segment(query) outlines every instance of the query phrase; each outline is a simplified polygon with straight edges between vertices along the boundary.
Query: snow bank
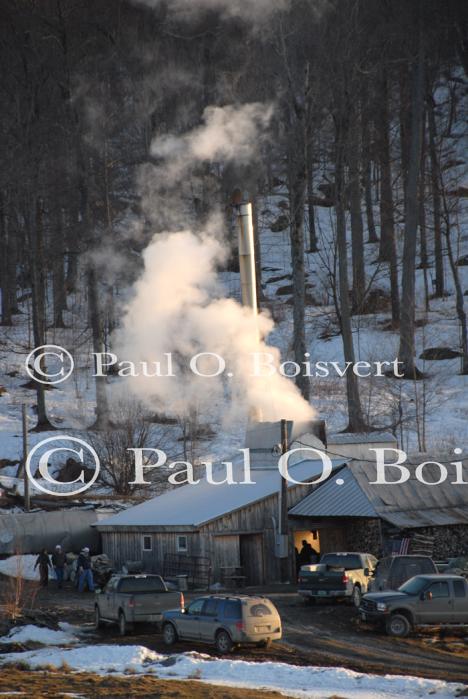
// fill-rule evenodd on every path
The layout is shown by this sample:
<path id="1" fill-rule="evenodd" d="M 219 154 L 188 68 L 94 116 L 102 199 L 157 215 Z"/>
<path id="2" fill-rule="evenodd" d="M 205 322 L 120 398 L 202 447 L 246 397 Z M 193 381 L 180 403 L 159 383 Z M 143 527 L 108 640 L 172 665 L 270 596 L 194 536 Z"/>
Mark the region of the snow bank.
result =
<path id="1" fill-rule="evenodd" d="M 102 673 L 112 671 L 123 672 L 127 670 L 133 670 L 139 672 L 145 672 L 149 664 L 163 661 L 166 657 L 141 646 L 95 645 L 89 645 L 70 650 L 64 649 L 50 649 L 46 648 L 35 651 L 5 654 L 0 659 L 0 664 L 7 662 L 23 661 L 34 667 L 48 664 L 59 667 L 64 661 L 72 668 L 77 670 Z"/>
<path id="2" fill-rule="evenodd" d="M 27 625 L 13 628 L 8 635 L 0 638 L 0 643 L 7 644 L 33 642 L 40 643 L 44 645 L 58 645 L 75 643 L 79 640 L 72 634 L 64 630 L 55 630 L 47 628 L 43 628 L 33 625 Z"/>
<path id="3" fill-rule="evenodd" d="M 21 577 L 27 580 L 39 580 L 40 578 L 38 569 L 34 570 L 34 566 L 37 556 L 35 555 L 22 555 L 16 556 L 16 555 L 0 561 L 0 573 L 12 577 Z"/>
<path id="4" fill-rule="evenodd" d="M 130 670 L 141 673 L 150 673 L 163 679 L 187 679 L 196 678 L 205 682 L 218 685 L 256 689 L 276 690 L 301 699 L 324 699 L 334 695 L 345 696 L 349 699 L 388 699 L 392 698 L 421 699 L 432 696 L 438 699 L 453 699 L 460 687 L 456 684 L 413 677 L 387 675 L 383 676 L 363 674 L 341 668 L 303 667 L 274 662 L 252 662 L 230 659 L 214 659 L 204 654 L 190 653 L 165 656 L 141 646 L 90 645 L 72 649 L 45 649 L 20 653 L 6 654 L 0 659 L 0 663 L 23 661 L 34 667 L 50 664 L 57 667 L 66 662 L 73 669 L 100 673 Z"/>

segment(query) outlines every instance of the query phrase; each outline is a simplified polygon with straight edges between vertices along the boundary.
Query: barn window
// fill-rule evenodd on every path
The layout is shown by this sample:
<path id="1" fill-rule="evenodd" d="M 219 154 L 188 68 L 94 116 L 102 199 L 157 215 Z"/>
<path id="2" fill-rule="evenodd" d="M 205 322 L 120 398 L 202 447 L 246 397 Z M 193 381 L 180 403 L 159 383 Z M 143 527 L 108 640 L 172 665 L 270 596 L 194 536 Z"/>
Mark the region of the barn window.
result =
<path id="1" fill-rule="evenodd" d="M 143 551 L 152 551 L 152 537 L 149 535 L 144 535 L 142 538 L 142 545 Z"/>
<path id="2" fill-rule="evenodd" d="M 180 552 L 187 552 L 188 550 L 188 546 L 187 537 L 185 536 L 178 536 L 177 539 L 177 551 Z"/>

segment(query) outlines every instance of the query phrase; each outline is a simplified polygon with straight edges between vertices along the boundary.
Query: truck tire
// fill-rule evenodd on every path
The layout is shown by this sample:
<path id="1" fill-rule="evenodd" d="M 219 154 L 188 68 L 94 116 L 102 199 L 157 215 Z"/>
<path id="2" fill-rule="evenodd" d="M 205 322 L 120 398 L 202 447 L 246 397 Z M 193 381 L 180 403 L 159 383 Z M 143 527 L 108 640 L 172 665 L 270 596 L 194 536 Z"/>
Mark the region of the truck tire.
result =
<path id="1" fill-rule="evenodd" d="M 94 626 L 95 630 L 98 630 L 102 628 L 102 621 L 99 608 L 96 604 L 94 612 Z"/>
<path id="2" fill-rule="evenodd" d="M 403 638 L 408 636 L 411 630 L 411 624 L 407 617 L 402 614 L 395 613 L 389 618 L 386 623 L 386 630 L 387 634 L 394 637 Z"/>
<path id="3" fill-rule="evenodd" d="M 123 636 L 127 635 L 128 631 L 129 631 L 129 627 L 126 620 L 124 612 L 121 610 L 119 613 L 118 619 L 119 631 L 120 635 Z"/>
<path id="4" fill-rule="evenodd" d="M 228 633 L 224 630 L 220 630 L 216 635 L 215 644 L 217 651 L 222 655 L 228 654 L 232 651 L 233 647 L 233 643 Z"/>
<path id="5" fill-rule="evenodd" d="M 354 585 L 352 593 L 352 601 L 354 605 L 355 608 L 359 608 L 361 603 L 362 595 L 361 589 L 359 585 Z"/>
<path id="6" fill-rule="evenodd" d="M 177 642 L 178 638 L 176 629 L 172 623 L 165 623 L 163 627 L 163 637 L 165 644 L 169 646 L 173 645 Z"/>

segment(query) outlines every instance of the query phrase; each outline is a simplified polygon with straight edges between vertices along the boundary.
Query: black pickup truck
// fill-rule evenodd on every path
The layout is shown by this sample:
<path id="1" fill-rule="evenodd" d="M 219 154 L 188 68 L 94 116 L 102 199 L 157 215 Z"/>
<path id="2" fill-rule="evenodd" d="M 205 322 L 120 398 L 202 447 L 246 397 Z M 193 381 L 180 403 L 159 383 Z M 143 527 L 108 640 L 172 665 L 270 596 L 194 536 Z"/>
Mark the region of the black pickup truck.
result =
<path id="1" fill-rule="evenodd" d="M 468 626 L 468 583 L 462 576 L 439 574 L 437 575 L 417 575 L 401 585 L 397 591 L 390 591 L 374 593 L 369 593 L 363 596 L 359 610 L 362 621 L 374 624 L 384 625 L 388 634 L 397 637 L 406 637 L 413 628 L 421 626 Z"/>
<path id="2" fill-rule="evenodd" d="M 307 601 L 313 602 L 317 599 L 347 599 L 359 608 L 362 594 L 367 592 L 370 578 L 377 563 L 377 559 L 370 554 L 364 553 L 342 552 L 343 553 L 327 553 L 322 556 L 319 563 L 314 565 L 305 565 L 301 567 L 298 579 L 298 593 Z"/>

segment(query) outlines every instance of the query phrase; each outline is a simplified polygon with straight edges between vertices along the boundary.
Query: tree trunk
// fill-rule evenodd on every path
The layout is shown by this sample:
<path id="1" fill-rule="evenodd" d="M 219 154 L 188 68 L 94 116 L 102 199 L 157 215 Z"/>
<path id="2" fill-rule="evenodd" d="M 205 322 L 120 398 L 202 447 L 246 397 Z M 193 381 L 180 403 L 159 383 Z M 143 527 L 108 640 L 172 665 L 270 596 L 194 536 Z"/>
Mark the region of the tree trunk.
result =
<path id="1" fill-rule="evenodd" d="M 405 208 L 405 231 L 403 259 L 400 337 L 400 342 L 398 355 L 402 371 L 407 378 L 417 378 L 419 373 L 414 362 L 415 349 L 414 340 L 415 300 L 415 272 L 418 218 L 419 214 L 418 185 L 421 159 L 423 126 L 424 122 L 424 61 L 422 32 L 420 28 L 418 58 L 412 69 L 411 84 L 411 130 Z"/>
<path id="2" fill-rule="evenodd" d="M 94 353 L 100 353 L 104 352 L 104 331 L 98 298 L 98 290 L 95 270 L 90 261 L 87 274 L 88 288 L 88 296 L 89 316 L 92 333 L 93 349 Z M 93 427 L 96 429 L 102 429 L 108 425 L 109 414 L 106 385 L 106 377 L 95 376 L 96 398 L 96 419 Z"/>
<path id="3" fill-rule="evenodd" d="M 445 293 L 445 286 L 442 244 L 441 213 L 440 193 L 439 189 L 440 175 L 436 144 L 437 132 L 435 119 L 433 98 L 428 99 L 428 121 L 429 143 L 429 153 L 431 168 L 431 182 L 433 206 L 434 246 L 435 270 L 435 286 L 434 293 L 435 297 L 443 297 Z"/>
<path id="4" fill-rule="evenodd" d="M 310 133 L 307 134 L 306 153 L 307 187 L 307 197 L 308 219 L 309 236 L 308 253 L 314 253 L 318 251 L 317 237 L 316 230 L 314 205 L 313 182 L 313 159 L 312 146 L 311 142 L 312 138 Z"/>
<path id="5" fill-rule="evenodd" d="M 54 313 L 54 326 L 58 328 L 65 328 L 63 312 L 67 310 L 65 280 L 65 272 L 64 265 L 65 261 L 64 238 L 64 212 L 60 208 L 56 215 L 55 230 L 55 241 L 54 250 L 55 254 L 53 262 L 53 291 Z"/>
<path id="6" fill-rule="evenodd" d="M 351 323 L 347 261 L 347 253 L 344 182 L 344 146 L 345 134 L 340 115 L 336 120 L 335 159 L 335 203 L 337 236 L 340 316 L 341 333 L 343 344 L 344 360 L 354 366 L 355 358 Z M 353 371 L 346 372 L 346 378 L 348 413 L 348 425 L 346 431 L 353 432 L 365 431 L 366 427 L 364 420 L 360 401 L 358 380 Z"/>
<path id="7" fill-rule="evenodd" d="M 450 226 L 450 216 L 449 209 L 443 188 L 441 188 L 443 199 L 445 218 L 445 233 L 448 258 L 454 281 L 456 297 L 456 308 L 457 314 L 460 324 L 460 341 L 462 353 L 462 375 L 468 375 L 468 334 L 466 313 L 464 309 L 464 295 L 459 273 L 459 269 L 454 258 L 451 241 Z"/>
<path id="8" fill-rule="evenodd" d="M 361 205 L 361 191 L 359 165 L 360 159 L 360 152 L 358 136 L 358 116 L 355 112 L 353 117 L 356 123 L 351 127 L 349 135 L 348 159 L 349 169 L 349 187 L 351 222 L 352 269 L 353 273 L 353 284 L 352 288 L 353 308 L 354 313 L 361 313 L 364 303 L 366 282 L 365 277 L 364 248 L 364 238 Z"/>
<path id="9" fill-rule="evenodd" d="M 427 233 L 425 209 L 425 166 L 426 162 L 425 153 L 425 143 L 423 139 L 421 163 L 421 168 L 419 188 L 419 221 L 420 243 L 420 261 L 419 268 L 423 270 L 424 280 L 425 302 L 425 309 L 427 313 L 430 309 L 429 296 L 428 269 L 429 266 L 427 250 Z"/>
<path id="10" fill-rule="evenodd" d="M 374 217 L 372 189 L 371 166 L 372 161 L 370 151 L 371 148 L 369 124 L 367 116 L 363 113 L 363 122 L 362 137 L 363 143 L 362 152 L 363 174 L 365 200 L 368 235 L 367 243 L 377 243 L 379 240 L 376 230 Z"/>
<path id="11" fill-rule="evenodd" d="M 11 253 L 8 204 L 8 195 L 4 192 L 0 190 L 0 248 L 2 251 L 0 258 L 0 278 L 1 300 L 1 325 L 8 326 L 12 325 L 13 302 L 12 293 L 16 285 L 16 278 L 11 279 L 11 275 L 12 271 L 10 259 Z"/>
<path id="12" fill-rule="evenodd" d="M 404 205 L 406 208 L 406 200 L 408 180 L 410 151 L 411 143 L 411 117 L 410 110 L 411 106 L 410 77 L 406 63 L 401 66 L 398 74 L 399 78 L 399 116 L 400 138 L 400 150 L 404 201 Z"/>
<path id="13" fill-rule="evenodd" d="M 295 133 L 289 148 L 289 165 L 290 219 L 291 262 L 293 273 L 293 340 L 294 360 L 297 364 L 303 362 L 306 350 L 305 329 L 305 276 L 304 253 L 304 211 L 306 188 L 306 172 L 304 150 L 304 140 L 303 121 L 299 120 L 295 125 Z M 309 400 L 310 388 L 308 378 L 300 372 L 295 380 L 297 385 L 305 399 Z"/>
<path id="14" fill-rule="evenodd" d="M 379 260 L 389 262 L 392 257 L 392 239 L 394 239 L 393 198 L 392 185 L 391 162 L 389 131 L 388 96 L 387 76 L 384 71 L 381 81 L 381 91 L 379 103 L 380 107 L 379 122 L 379 153 L 381 182 L 380 205 L 380 219 L 381 229 L 379 253 Z"/>
<path id="15" fill-rule="evenodd" d="M 380 89 L 379 150 L 381 191 L 380 192 L 380 222 L 381 230 L 379 252 L 379 261 L 389 262 L 390 274 L 392 327 L 397 329 L 400 319 L 399 291 L 398 276 L 398 260 L 395 236 L 393 211 L 394 207 L 393 200 L 389 127 L 388 100 L 388 91 L 387 78 L 385 70 L 381 77 Z"/>
<path id="16" fill-rule="evenodd" d="M 34 224 L 30 227 L 30 267 L 32 302 L 32 317 L 34 345 L 37 348 L 45 344 L 46 328 L 45 302 L 46 296 L 46 277 L 44 253 L 43 226 L 43 201 L 38 197 L 35 206 Z M 39 431 L 54 429 L 47 416 L 45 396 L 45 385 L 39 381 L 35 381 L 37 404 L 37 423 L 34 430 Z M 45 370 L 44 358 L 41 358 L 41 370 Z"/>

